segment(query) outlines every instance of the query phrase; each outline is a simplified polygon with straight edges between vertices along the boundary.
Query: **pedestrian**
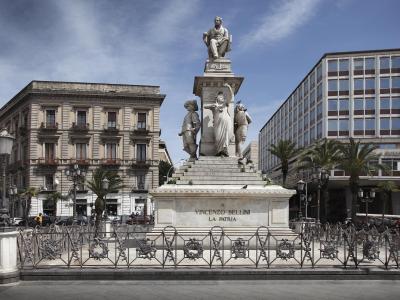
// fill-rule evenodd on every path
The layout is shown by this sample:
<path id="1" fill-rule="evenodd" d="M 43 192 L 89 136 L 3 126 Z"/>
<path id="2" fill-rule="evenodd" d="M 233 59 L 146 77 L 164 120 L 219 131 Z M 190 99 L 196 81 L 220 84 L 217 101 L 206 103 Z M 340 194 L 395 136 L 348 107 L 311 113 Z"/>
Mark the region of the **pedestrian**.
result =
<path id="1" fill-rule="evenodd" d="M 42 213 L 39 213 L 38 216 L 36 216 L 35 220 L 37 224 L 38 225 L 42 226 L 43 218 L 43 217 Z"/>

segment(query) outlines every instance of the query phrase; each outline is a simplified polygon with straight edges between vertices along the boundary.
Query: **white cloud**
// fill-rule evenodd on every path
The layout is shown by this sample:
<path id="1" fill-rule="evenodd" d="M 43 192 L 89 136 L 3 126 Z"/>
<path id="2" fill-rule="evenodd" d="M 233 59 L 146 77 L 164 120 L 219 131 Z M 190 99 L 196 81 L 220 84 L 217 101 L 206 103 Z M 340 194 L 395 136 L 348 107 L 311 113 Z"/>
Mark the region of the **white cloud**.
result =
<path id="1" fill-rule="evenodd" d="M 247 48 L 252 45 L 257 44 L 262 44 L 267 45 L 285 38 L 296 31 L 301 26 L 305 24 L 314 14 L 320 0 L 285 0 L 279 2 L 279 5 L 273 6 L 269 12 L 263 17 L 261 22 L 257 26 L 257 28 L 251 31 L 242 38 L 240 45 L 241 48 Z"/>

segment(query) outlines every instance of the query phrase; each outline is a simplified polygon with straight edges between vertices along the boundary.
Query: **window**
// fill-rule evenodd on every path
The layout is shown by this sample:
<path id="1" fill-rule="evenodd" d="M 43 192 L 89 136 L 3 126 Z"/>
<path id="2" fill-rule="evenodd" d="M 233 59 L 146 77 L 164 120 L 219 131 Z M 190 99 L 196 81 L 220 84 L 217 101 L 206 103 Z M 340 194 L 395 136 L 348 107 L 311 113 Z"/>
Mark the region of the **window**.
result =
<path id="1" fill-rule="evenodd" d="M 117 144 L 115 143 L 107 143 L 106 146 L 106 156 L 107 160 L 116 160 L 117 156 Z"/>
<path id="2" fill-rule="evenodd" d="M 400 134 L 400 117 L 392 117 L 391 124 L 392 122 L 391 126 L 392 134 L 396 134 L 396 135 Z"/>
<path id="3" fill-rule="evenodd" d="M 317 125 L 317 138 L 322 138 L 322 122 L 319 122 Z"/>
<path id="4" fill-rule="evenodd" d="M 397 93 L 399 93 L 400 91 L 400 77 L 398 76 L 394 77 L 392 77 L 392 85 L 391 83 L 392 92 Z"/>
<path id="5" fill-rule="evenodd" d="M 45 143 L 45 159 L 47 162 L 51 162 L 55 160 L 55 144 L 53 143 Z"/>
<path id="6" fill-rule="evenodd" d="M 392 56 L 391 61 L 391 68 L 393 73 L 397 73 L 400 72 L 400 56 Z"/>
<path id="7" fill-rule="evenodd" d="M 339 135 L 348 135 L 349 131 L 349 119 L 339 119 Z"/>
<path id="8" fill-rule="evenodd" d="M 339 82 L 339 91 L 348 91 L 349 89 L 349 80 L 347 79 L 340 79 Z"/>
<path id="9" fill-rule="evenodd" d="M 389 93 L 390 85 L 390 77 L 381 77 L 380 80 L 380 92 L 383 93 Z"/>
<path id="10" fill-rule="evenodd" d="M 390 133 L 390 118 L 382 118 L 381 116 L 380 121 L 380 131 L 381 135 L 389 135 Z"/>
<path id="11" fill-rule="evenodd" d="M 328 102 L 328 115 L 337 115 L 338 105 L 338 100 L 336 99 L 329 99 Z"/>
<path id="12" fill-rule="evenodd" d="M 140 129 L 146 129 L 146 113 L 138 113 L 137 128 Z"/>
<path id="13" fill-rule="evenodd" d="M 365 58 L 365 68 L 366 72 L 367 70 L 371 71 L 372 70 L 374 71 L 375 69 L 375 58 L 371 57 L 373 58 Z M 369 74 L 373 74 L 374 72 L 369 72 Z"/>
<path id="14" fill-rule="evenodd" d="M 308 103 L 308 98 L 306 98 L 308 97 L 304 98 L 304 113 L 306 113 L 309 108 Z"/>
<path id="15" fill-rule="evenodd" d="M 339 110 L 341 115 L 346 114 L 348 115 L 349 113 L 349 99 L 340 99 L 339 102 Z"/>
<path id="16" fill-rule="evenodd" d="M 117 116 L 116 112 L 108 112 L 108 117 L 107 115 L 108 119 L 107 128 L 112 129 L 116 129 L 117 127 L 116 118 Z"/>
<path id="17" fill-rule="evenodd" d="M 365 130 L 368 131 L 375 131 L 375 118 L 366 118 L 365 121 Z M 372 134 L 374 134 L 373 132 Z"/>
<path id="18" fill-rule="evenodd" d="M 313 108 L 310 113 L 310 124 L 314 124 L 315 120 L 315 108 Z"/>
<path id="19" fill-rule="evenodd" d="M 137 183 L 137 186 L 138 190 L 144 190 L 146 189 L 145 184 L 145 180 L 146 182 L 145 178 L 146 178 L 145 174 L 138 174 L 136 179 Z"/>
<path id="20" fill-rule="evenodd" d="M 77 125 L 81 127 L 84 126 L 86 126 L 87 122 L 86 117 L 86 111 L 77 111 Z"/>
<path id="21" fill-rule="evenodd" d="M 317 106 L 317 120 L 320 120 L 322 117 L 322 103 L 319 103 Z"/>
<path id="22" fill-rule="evenodd" d="M 400 97 L 392 97 L 392 113 L 396 113 L 396 114 L 400 113 Z"/>
<path id="23" fill-rule="evenodd" d="M 310 106 L 313 106 L 315 103 L 316 99 L 315 95 L 315 91 L 313 90 L 310 94 Z"/>
<path id="24" fill-rule="evenodd" d="M 396 149 L 396 144 L 379 144 L 378 147 L 379 145 L 379 149 Z"/>
<path id="25" fill-rule="evenodd" d="M 357 71 L 363 71 L 364 67 L 364 59 L 362 58 L 358 58 L 354 59 L 354 70 Z M 362 72 L 358 73 L 354 73 L 357 74 L 362 74 Z"/>
<path id="26" fill-rule="evenodd" d="M 137 150 L 136 157 L 137 161 L 146 161 L 146 151 L 147 145 L 145 144 L 137 144 L 136 146 Z"/>
<path id="27" fill-rule="evenodd" d="M 56 125 L 56 114 L 55 116 L 56 111 L 52 109 L 53 110 L 46 110 L 46 127 L 55 127 Z"/>
<path id="28" fill-rule="evenodd" d="M 359 98 L 355 98 L 354 101 L 354 111 L 359 111 L 359 112 L 361 111 L 363 115 L 364 106 L 363 108 L 364 103 L 363 99 Z"/>
<path id="29" fill-rule="evenodd" d="M 355 91 L 359 91 L 363 90 L 364 86 L 363 88 L 363 79 L 354 79 L 354 89 Z"/>
<path id="30" fill-rule="evenodd" d="M 389 57 L 381 57 L 380 60 L 380 69 L 389 69 Z"/>
<path id="31" fill-rule="evenodd" d="M 315 73 L 313 73 L 315 72 L 311 73 L 310 78 L 310 89 L 314 88 L 315 86 Z"/>
<path id="32" fill-rule="evenodd" d="M 348 75 L 349 67 L 349 60 L 347 59 L 340 59 L 339 62 L 339 74 L 340 76 L 344 75 Z"/>
<path id="33" fill-rule="evenodd" d="M 338 67 L 338 63 L 337 60 L 328 60 L 328 76 L 337 76 Z"/>
<path id="34" fill-rule="evenodd" d="M 55 190 L 54 183 L 54 175 L 50 174 L 46 175 L 45 176 L 45 190 L 50 191 L 51 191 Z"/>
<path id="35" fill-rule="evenodd" d="M 390 98 L 386 97 L 384 97 L 380 99 L 380 112 L 384 114 L 389 114 L 390 112 Z"/>
<path id="36" fill-rule="evenodd" d="M 365 81 L 365 87 L 366 93 L 371 92 L 375 93 L 374 92 L 375 88 L 375 78 L 366 78 Z"/>
<path id="37" fill-rule="evenodd" d="M 76 146 L 76 159 L 79 160 L 86 160 L 87 158 L 87 152 L 86 143 L 77 143 Z"/>
<path id="38" fill-rule="evenodd" d="M 354 119 L 354 134 L 357 135 L 363 135 L 364 133 L 364 119 Z"/>
<path id="39" fill-rule="evenodd" d="M 338 121 L 337 119 L 329 119 L 328 122 L 328 135 L 337 135 Z"/>
<path id="40" fill-rule="evenodd" d="M 321 63 L 317 68 L 317 82 L 320 82 L 322 79 L 322 68 Z"/>
<path id="41" fill-rule="evenodd" d="M 366 98 L 365 101 L 365 111 L 366 115 L 367 113 L 371 114 L 375 113 L 375 98 Z"/>
<path id="42" fill-rule="evenodd" d="M 321 100 L 322 98 L 322 84 L 319 84 L 317 88 L 317 100 Z"/>

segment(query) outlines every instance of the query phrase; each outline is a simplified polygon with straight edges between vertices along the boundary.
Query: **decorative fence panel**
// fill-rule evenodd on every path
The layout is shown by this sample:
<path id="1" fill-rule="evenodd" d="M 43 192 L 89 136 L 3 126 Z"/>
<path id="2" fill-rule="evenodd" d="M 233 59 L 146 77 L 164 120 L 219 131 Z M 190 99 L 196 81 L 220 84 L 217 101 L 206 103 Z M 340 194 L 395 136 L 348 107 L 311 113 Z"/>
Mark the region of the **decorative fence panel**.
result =
<path id="1" fill-rule="evenodd" d="M 146 231 L 136 231 L 134 227 L 122 225 L 112 227 L 111 231 L 96 232 L 92 226 L 64 226 L 38 227 L 34 229 L 21 229 L 18 240 L 18 253 L 20 268 L 24 269 L 41 268 L 88 268 L 92 267 L 113 268 L 170 268 L 189 267 L 224 268 L 246 267 L 261 268 L 307 268 L 330 267 L 357 268 L 363 266 L 373 266 L 383 268 L 399 268 L 400 236 L 398 228 L 367 228 L 357 229 L 353 226 L 345 226 L 340 224 L 317 226 L 313 224 L 306 224 L 300 233 L 278 234 L 263 226 L 251 234 L 234 234 L 225 232 L 222 227 L 213 227 L 205 234 L 181 232 L 170 226 L 157 234 Z"/>

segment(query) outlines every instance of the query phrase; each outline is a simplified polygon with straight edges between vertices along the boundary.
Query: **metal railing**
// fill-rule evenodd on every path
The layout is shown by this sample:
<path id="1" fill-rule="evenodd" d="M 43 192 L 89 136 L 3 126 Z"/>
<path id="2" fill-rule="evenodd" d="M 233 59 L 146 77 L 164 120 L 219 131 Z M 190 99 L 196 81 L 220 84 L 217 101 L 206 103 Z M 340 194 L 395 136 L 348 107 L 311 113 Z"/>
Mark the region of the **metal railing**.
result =
<path id="1" fill-rule="evenodd" d="M 387 269 L 399 268 L 400 236 L 398 228 L 363 228 L 358 230 L 354 225 L 346 226 L 341 224 L 318 226 L 308 224 L 303 226 L 302 233 L 276 233 L 265 227 L 259 227 L 255 232 L 244 234 L 226 232 L 222 227 L 215 226 L 205 233 L 197 233 L 179 232 L 176 228 L 169 226 L 158 232 L 147 231 L 145 226 L 116 225 L 109 231 L 103 230 L 96 235 L 93 226 L 53 226 L 45 228 L 25 229 L 20 231 L 18 239 L 18 253 L 20 269 L 34 269 L 54 267 L 71 268 L 103 267 L 108 268 L 176 268 L 185 267 L 216 268 L 233 268 L 237 267 L 258 268 L 318 268 L 337 267 L 344 268 L 375 267 Z"/>

